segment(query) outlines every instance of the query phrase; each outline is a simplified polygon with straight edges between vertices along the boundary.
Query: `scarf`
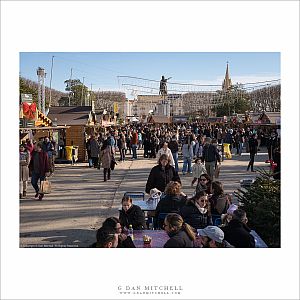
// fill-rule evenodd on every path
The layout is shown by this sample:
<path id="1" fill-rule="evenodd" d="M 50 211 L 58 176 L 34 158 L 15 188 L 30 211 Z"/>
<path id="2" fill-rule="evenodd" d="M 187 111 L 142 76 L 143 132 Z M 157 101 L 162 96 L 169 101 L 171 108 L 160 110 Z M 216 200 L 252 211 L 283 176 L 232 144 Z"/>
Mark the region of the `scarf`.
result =
<path id="1" fill-rule="evenodd" d="M 201 214 L 206 214 L 207 212 L 207 208 L 201 207 L 200 206 L 196 201 L 195 203 L 194 203 L 196 207 L 199 211 Z"/>

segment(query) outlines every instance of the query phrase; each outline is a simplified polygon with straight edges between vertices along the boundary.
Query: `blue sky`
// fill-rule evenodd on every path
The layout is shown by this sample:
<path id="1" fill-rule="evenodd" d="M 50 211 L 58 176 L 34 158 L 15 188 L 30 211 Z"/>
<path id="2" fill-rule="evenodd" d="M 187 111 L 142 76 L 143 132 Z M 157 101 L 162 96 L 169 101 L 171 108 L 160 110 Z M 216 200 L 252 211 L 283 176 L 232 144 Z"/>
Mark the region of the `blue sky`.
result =
<path id="1" fill-rule="evenodd" d="M 21 76 L 32 80 L 37 81 L 36 68 L 43 67 L 46 71 L 46 86 L 49 86 L 50 82 L 51 59 L 54 54 L 53 74 L 52 79 L 52 88 L 57 90 L 64 91 L 65 86 L 64 81 L 70 78 L 71 69 L 72 67 L 72 78 L 80 79 L 82 81 L 85 76 L 84 83 L 90 88 L 92 83 L 92 87 L 94 91 L 101 90 L 121 90 L 126 92 L 128 97 L 130 91 L 126 89 L 122 86 L 123 81 L 118 80 L 118 75 L 139 77 L 149 79 L 160 80 L 161 76 L 172 77 L 171 82 L 202 84 L 212 84 L 221 85 L 225 74 L 226 66 L 226 62 L 229 61 L 229 71 L 233 83 L 243 83 L 269 80 L 280 79 L 280 53 L 276 52 L 245 52 L 227 53 L 217 52 L 213 53 L 195 52 L 103 52 L 96 53 L 90 52 L 83 53 L 77 52 L 45 52 L 41 53 L 29 52 L 22 52 L 20 55 L 20 70 Z"/>

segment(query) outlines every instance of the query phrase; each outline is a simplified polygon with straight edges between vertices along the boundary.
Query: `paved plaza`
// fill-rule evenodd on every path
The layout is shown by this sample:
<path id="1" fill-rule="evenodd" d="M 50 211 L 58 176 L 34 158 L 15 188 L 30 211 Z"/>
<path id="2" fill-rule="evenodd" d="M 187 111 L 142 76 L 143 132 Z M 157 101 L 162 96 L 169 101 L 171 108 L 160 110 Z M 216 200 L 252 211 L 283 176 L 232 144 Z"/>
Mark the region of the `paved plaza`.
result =
<path id="1" fill-rule="evenodd" d="M 64 164 L 57 164 L 55 174 L 50 178 L 52 185 L 52 192 L 44 197 L 43 201 L 34 201 L 34 190 L 29 182 L 28 197 L 20 200 L 20 247 L 26 247 L 30 246 L 37 247 L 86 247 L 95 242 L 96 231 L 107 217 L 114 216 L 118 217 L 118 210 L 124 191 L 144 191 L 147 179 L 151 169 L 156 163 L 157 159 L 143 159 L 142 150 L 138 150 L 138 160 L 130 160 L 130 155 L 126 157 L 127 161 L 118 164 L 112 174 L 111 180 L 103 182 L 103 170 L 89 168 L 87 163 L 79 163 L 74 165 Z M 226 159 L 222 162 L 221 171 L 219 179 L 224 185 L 225 192 L 231 193 L 239 188 L 241 179 L 254 178 L 257 174 L 245 171 L 249 160 L 249 153 L 243 153 L 241 157 L 233 154 L 232 159 Z M 190 197 L 196 189 L 191 187 L 192 175 L 183 175 L 179 172 L 182 183 L 182 191 Z M 266 149 L 262 148 L 255 158 L 255 168 L 261 167 L 268 168 L 268 164 L 264 163 L 267 158 Z M 179 167 L 182 168 L 182 160 L 179 160 Z"/>

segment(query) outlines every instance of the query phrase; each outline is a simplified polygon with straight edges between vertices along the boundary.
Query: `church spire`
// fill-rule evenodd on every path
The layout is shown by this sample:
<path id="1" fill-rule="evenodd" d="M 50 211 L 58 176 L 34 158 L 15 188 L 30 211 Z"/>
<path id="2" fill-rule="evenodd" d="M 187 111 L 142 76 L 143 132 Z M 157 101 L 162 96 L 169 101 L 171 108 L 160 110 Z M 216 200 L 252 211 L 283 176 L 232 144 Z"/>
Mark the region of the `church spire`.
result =
<path id="1" fill-rule="evenodd" d="M 227 65 L 226 69 L 225 78 L 222 85 L 222 89 L 224 92 L 228 91 L 228 89 L 232 86 L 231 79 L 229 76 L 229 69 L 228 62 L 227 60 Z"/>

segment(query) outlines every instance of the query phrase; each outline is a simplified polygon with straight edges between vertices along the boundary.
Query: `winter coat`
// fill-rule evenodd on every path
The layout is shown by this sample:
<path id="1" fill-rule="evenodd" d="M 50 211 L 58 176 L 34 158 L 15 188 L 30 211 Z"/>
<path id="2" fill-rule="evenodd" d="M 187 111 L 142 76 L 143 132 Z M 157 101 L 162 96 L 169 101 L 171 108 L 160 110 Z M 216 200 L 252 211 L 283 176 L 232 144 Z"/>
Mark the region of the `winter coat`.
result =
<path id="1" fill-rule="evenodd" d="M 166 154 L 170 160 L 170 165 L 174 167 L 175 165 L 175 164 L 171 150 L 168 147 L 166 150 L 163 148 L 162 148 L 158 151 L 157 156 L 158 160 L 162 154 Z"/>
<path id="2" fill-rule="evenodd" d="M 20 152 L 20 157 L 19 164 L 20 168 L 19 173 L 19 180 L 22 181 L 28 181 L 29 179 L 29 171 L 30 155 L 28 151 L 23 151 L 25 152 Z"/>
<path id="3" fill-rule="evenodd" d="M 126 236 L 128 237 L 123 241 L 119 239 L 121 238 L 119 238 L 117 248 L 136 248 L 130 236 Z"/>
<path id="4" fill-rule="evenodd" d="M 98 142 L 94 139 L 91 139 L 90 141 L 91 157 L 98 157 L 99 153 L 99 146 Z"/>
<path id="5" fill-rule="evenodd" d="M 252 137 L 250 137 L 248 142 L 249 146 L 249 149 L 250 153 L 255 154 L 257 153 L 258 143 L 257 139 L 256 139 Z"/>
<path id="6" fill-rule="evenodd" d="M 164 248 L 193 248 L 194 245 L 193 242 L 188 235 L 184 230 L 185 229 L 182 229 L 175 233 L 169 233 L 170 239 L 165 243 Z"/>
<path id="7" fill-rule="evenodd" d="M 117 142 L 117 145 L 120 150 L 123 149 L 127 148 L 126 147 L 126 143 L 125 139 L 119 138 Z"/>
<path id="8" fill-rule="evenodd" d="M 156 208 L 155 215 L 157 218 L 160 213 L 175 213 L 180 214 L 181 208 L 185 205 L 186 201 L 186 197 L 185 197 L 181 195 L 164 195 L 158 203 Z"/>
<path id="9" fill-rule="evenodd" d="M 194 155 L 198 158 L 202 157 L 203 153 L 202 155 L 203 151 L 203 145 L 198 142 L 197 142 L 195 146 L 195 150 Z"/>
<path id="10" fill-rule="evenodd" d="M 137 145 L 138 143 L 138 135 L 136 132 L 132 134 L 131 143 L 131 145 Z"/>
<path id="11" fill-rule="evenodd" d="M 41 176 L 45 176 L 46 173 L 49 172 L 49 164 L 48 155 L 46 152 L 42 151 L 41 152 L 33 151 L 32 158 L 30 162 L 29 167 L 30 171 L 33 172 L 35 168 L 34 164 L 35 158 L 38 154 L 39 158 L 39 164 L 38 169 L 39 167 L 38 174 Z"/>
<path id="12" fill-rule="evenodd" d="M 202 229 L 206 227 L 206 226 L 213 225 L 212 221 L 212 217 L 208 215 L 208 212 L 202 214 L 199 210 L 195 205 L 194 203 L 190 202 L 189 203 L 181 208 L 181 210 L 180 215 L 183 217 L 184 221 L 196 229 Z"/>
<path id="13" fill-rule="evenodd" d="M 226 194 L 222 194 L 222 195 L 215 196 L 217 195 L 212 195 L 209 199 L 209 200 L 211 207 L 211 213 L 214 215 L 218 215 L 225 214 L 230 205 L 230 200 L 229 195 Z"/>
<path id="14" fill-rule="evenodd" d="M 203 174 L 206 174 L 207 172 L 205 166 L 202 164 L 195 163 L 192 168 L 193 176 L 195 178 L 201 178 L 199 177 Z"/>
<path id="15" fill-rule="evenodd" d="M 111 146 L 108 145 L 106 148 L 100 151 L 100 158 L 102 165 L 103 168 L 110 168 L 113 155 L 113 151 Z"/>
<path id="16" fill-rule="evenodd" d="M 145 221 L 145 216 L 143 212 L 139 206 L 133 204 L 125 213 L 124 209 L 122 209 L 119 213 L 119 219 L 122 226 L 122 227 L 126 227 L 129 228 L 129 225 L 132 225 L 133 229 L 140 230 L 141 230 L 146 228 Z"/>
<path id="17" fill-rule="evenodd" d="M 176 181 L 180 183 L 181 183 L 180 178 L 178 174 L 179 173 L 175 171 L 174 167 L 168 164 L 165 168 L 164 170 L 160 164 L 155 166 L 151 169 L 146 185 L 146 187 L 145 191 L 149 194 L 152 188 L 156 188 L 161 191 L 164 191 L 167 184 L 171 181 Z"/>
<path id="18" fill-rule="evenodd" d="M 175 140 L 174 142 L 173 140 L 169 142 L 168 147 L 171 151 L 173 153 L 175 153 L 179 151 L 179 146 L 177 141 Z"/>
<path id="19" fill-rule="evenodd" d="M 202 158 L 202 162 L 212 162 L 216 161 L 220 162 L 220 158 L 221 158 L 216 146 L 215 146 L 212 144 L 205 144 L 203 148 L 203 150 L 202 154 L 203 154 Z"/>
<path id="20" fill-rule="evenodd" d="M 255 246 L 255 241 L 254 237 L 250 234 L 250 228 L 245 224 L 238 220 L 234 219 L 232 220 L 231 220 L 227 226 L 221 228 L 224 232 L 224 239 L 230 243 L 232 245 L 237 248 L 254 248 Z"/>

